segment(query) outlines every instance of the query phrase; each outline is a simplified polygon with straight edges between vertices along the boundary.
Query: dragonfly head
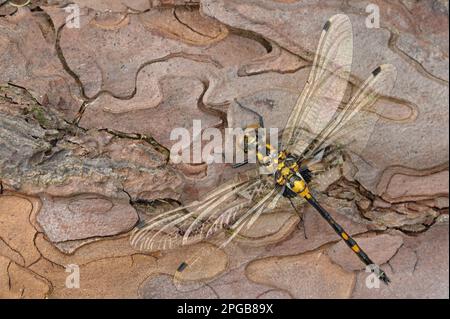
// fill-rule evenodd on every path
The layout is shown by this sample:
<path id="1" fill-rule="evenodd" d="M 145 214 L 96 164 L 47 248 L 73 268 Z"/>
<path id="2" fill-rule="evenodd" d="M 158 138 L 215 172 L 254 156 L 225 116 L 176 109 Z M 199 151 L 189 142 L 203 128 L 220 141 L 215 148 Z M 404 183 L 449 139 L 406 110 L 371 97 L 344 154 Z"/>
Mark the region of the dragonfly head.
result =
<path id="1" fill-rule="evenodd" d="M 275 170 L 279 160 L 279 155 L 277 149 L 269 143 L 267 142 L 268 138 L 263 131 L 260 135 L 258 130 L 252 127 L 247 127 L 244 132 L 244 134 L 237 138 L 236 142 L 236 146 L 242 150 L 247 155 L 247 159 L 244 163 L 250 162 L 248 159 L 256 155 L 256 159 L 262 169 L 261 173 L 266 174 L 273 174 Z M 234 167 L 238 167 L 242 164 L 235 164 Z"/>

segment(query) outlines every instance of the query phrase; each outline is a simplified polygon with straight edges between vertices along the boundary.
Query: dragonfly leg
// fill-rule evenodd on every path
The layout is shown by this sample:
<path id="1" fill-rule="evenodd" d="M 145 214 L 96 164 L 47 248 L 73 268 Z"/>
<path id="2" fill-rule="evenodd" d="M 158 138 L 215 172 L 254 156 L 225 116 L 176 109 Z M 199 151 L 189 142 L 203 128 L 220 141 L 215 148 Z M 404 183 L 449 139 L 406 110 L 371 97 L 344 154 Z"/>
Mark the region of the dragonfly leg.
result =
<path id="1" fill-rule="evenodd" d="M 331 216 L 316 200 L 312 195 L 311 197 L 306 199 L 310 205 L 314 207 L 329 224 L 335 231 L 361 260 L 365 264 L 371 266 L 371 271 L 376 273 L 379 279 L 383 281 L 386 285 L 391 281 L 387 276 L 384 271 L 377 266 L 362 249 L 357 243 Z"/>
<path id="2" fill-rule="evenodd" d="M 288 197 L 289 201 L 290 201 L 291 205 L 293 208 L 297 213 L 299 215 L 301 227 L 302 227 L 305 240 L 306 239 L 308 239 L 307 235 L 306 234 L 306 230 L 303 215 L 303 213 L 298 211 L 297 207 L 296 207 L 292 201 L 292 199 Z"/>
<path id="3" fill-rule="evenodd" d="M 249 127 L 253 127 L 253 128 L 257 125 L 257 127 L 264 127 L 264 120 L 262 116 L 257 112 L 243 105 L 236 99 L 234 99 L 235 103 L 240 107 L 252 113 L 258 117 L 258 124 L 254 125 L 248 126 Z"/>
<path id="4" fill-rule="evenodd" d="M 245 161 L 244 162 L 232 164 L 232 168 L 238 168 L 247 164 L 249 162 Z"/>

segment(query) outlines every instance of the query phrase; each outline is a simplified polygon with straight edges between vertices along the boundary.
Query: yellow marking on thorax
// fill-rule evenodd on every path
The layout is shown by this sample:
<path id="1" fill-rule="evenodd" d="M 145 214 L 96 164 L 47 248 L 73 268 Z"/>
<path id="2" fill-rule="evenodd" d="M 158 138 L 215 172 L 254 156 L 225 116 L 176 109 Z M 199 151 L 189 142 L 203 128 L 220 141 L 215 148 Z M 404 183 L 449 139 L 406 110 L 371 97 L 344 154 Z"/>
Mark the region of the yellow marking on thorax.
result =
<path id="1" fill-rule="evenodd" d="M 258 152 L 257 153 L 257 157 L 260 162 L 262 162 L 262 161 L 264 157 L 264 155 L 262 153 Z"/>
<path id="2" fill-rule="evenodd" d="M 282 176 L 288 176 L 291 172 L 291 170 L 287 167 L 285 167 L 281 169 L 281 172 Z"/>
<path id="3" fill-rule="evenodd" d="M 281 178 L 277 179 L 277 183 L 280 185 L 284 185 L 286 182 L 286 180 L 282 177 L 284 176 L 280 176 L 280 177 Z"/>
<path id="4" fill-rule="evenodd" d="M 312 197 L 306 184 L 305 181 L 301 180 L 296 180 L 298 181 L 294 181 L 293 185 L 292 190 L 300 196 L 304 198 L 310 199 Z"/>
<path id="5" fill-rule="evenodd" d="M 309 191 L 308 187 L 306 187 L 304 191 L 298 194 L 302 197 L 307 199 L 311 199 L 312 197 L 312 196 Z"/>
<path id="6" fill-rule="evenodd" d="M 292 189 L 295 193 L 299 193 L 304 191 L 306 186 L 305 182 L 302 180 L 296 180 L 293 185 Z"/>
<path id="7" fill-rule="evenodd" d="M 299 170 L 297 163 L 295 163 L 289 167 L 296 172 L 298 172 L 298 168 Z"/>

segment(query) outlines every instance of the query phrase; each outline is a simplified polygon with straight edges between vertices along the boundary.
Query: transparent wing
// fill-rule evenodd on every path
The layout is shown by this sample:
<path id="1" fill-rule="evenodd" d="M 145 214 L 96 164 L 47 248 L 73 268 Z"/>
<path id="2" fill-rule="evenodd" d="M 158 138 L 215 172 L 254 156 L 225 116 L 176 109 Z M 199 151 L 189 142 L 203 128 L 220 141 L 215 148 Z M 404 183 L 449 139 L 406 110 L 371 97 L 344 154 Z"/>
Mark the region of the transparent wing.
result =
<path id="1" fill-rule="evenodd" d="M 345 15 L 339 14 L 330 18 L 324 26 L 310 73 L 307 81 L 288 120 L 283 132 L 281 149 L 300 156 L 307 147 L 327 125 L 333 117 L 339 106 L 345 94 L 352 63 L 353 45 L 352 27 L 349 18 Z"/>
<path id="2" fill-rule="evenodd" d="M 383 64 L 376 68 L 353 96 L 348 103 L 335 113 L 334 117 L 313 141 L 303 153 L 303 158 L 308 158 L 314 156 L 320 150 L 332 144 L 341 145 L 354 152 L 358 152 L 365 147 L 378 117 L 373 107 L 376 102 L 381 95 L 389 94 L 393 87 L 396 79 L 397 73 L 394 66 L 387 64 Z"/>
<path id="3" fill-rule="evenodd" d="M 254 173 L 252 176 L 239 176 L 234 180 L 219 187 L 200 201 L 162 213 L 140 224 L 132 233 L 130 240 L 131 244 L 139 250 L 148 251 L 170 249 L 180 246 L 193 244 L 212 237 L 224 229 L 230 235 L 227 242 L 234 238 L 244 226 L 250 227 L 259 216 L 267 207 L 275 193 L 273 180 L 269 178 L 262 178 Z"/>
<path id="4" fill-rule="evenodd" d="M 195 272 L 202 269 L 205 261 L 212 258 L 225 249 L 231 241 L 239 235 L 240 231 L 250 228 L 258 219 L 263 213 L 273 210 L 282 197 L 282 193 L 280 189 L 273 188 L 273 180 L 271 186 L 271 190 L 260 199 L 255 201 L 244 209 L 238 219 L 234 222 L 232 226 L 228 228 L 226 234 L 221 233 L 209 240 L 208 243 L 213 244 L 204 249 L 200 249 L 197 253 L 193 254 L 183 261 L 174 275 L 174 283 L 178 290 L 194 290 L 205 283 L 199 281 L 193 287 L 189 279 Z M 240 263 L 233 265 L 228 265 L 229 270 L 240 266 Z M 235 246 L 229 251 L 234 253 L 238 247 Z"/>

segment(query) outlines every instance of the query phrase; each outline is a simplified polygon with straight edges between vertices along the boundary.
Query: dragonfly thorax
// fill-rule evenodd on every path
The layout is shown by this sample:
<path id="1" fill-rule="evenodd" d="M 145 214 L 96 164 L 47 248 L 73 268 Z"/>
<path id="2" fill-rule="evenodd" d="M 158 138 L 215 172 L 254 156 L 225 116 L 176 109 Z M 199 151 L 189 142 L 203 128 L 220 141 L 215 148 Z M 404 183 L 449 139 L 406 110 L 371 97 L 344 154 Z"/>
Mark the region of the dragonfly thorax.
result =
<path id="1" fill-rule="evenodd" d="M 276 170 L 274 174 L 276 184 L 284 188 L 283 196 L 288 197 L 294 197 L 298 195 L 305 197 L 309 196 L 309 191 L 307 185 L 308 180 L 309 182 L 309 172 L 307 168 L 302 168 L 299 162 L 297 157 L 291 155 L 284 152 L 280 152 L 278 158 L 278 164 Z"/>
<path id="2" fill-rule="evenodd" d="M 275 180 L 278 185 L 283 186 L 289 183 L 289 181 L 299 172 L 299 167 L 296 160 L 293 156 L 289 155 L 284 152 L 280 152 L 278 158 L 278 164 L 276 168 L 275 174 Z"/>

